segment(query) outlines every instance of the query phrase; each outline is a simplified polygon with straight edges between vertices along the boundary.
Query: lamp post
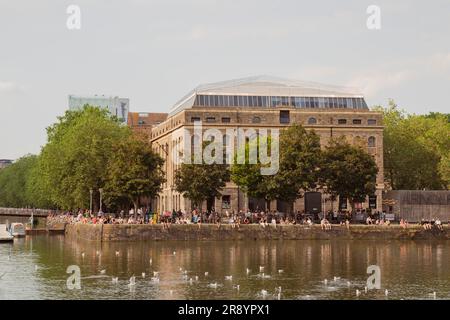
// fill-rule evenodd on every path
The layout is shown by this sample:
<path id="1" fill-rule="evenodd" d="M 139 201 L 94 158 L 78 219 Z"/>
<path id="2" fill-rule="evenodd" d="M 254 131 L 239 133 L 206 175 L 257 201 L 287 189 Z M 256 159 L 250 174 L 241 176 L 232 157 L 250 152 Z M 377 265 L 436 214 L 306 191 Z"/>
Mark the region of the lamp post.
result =
<path id="1" fill-rule="evenodd" d="M 93 190 L 92 188 L 89 190 L 90 194 L 90 214 L 92 214 L 92 202 L 93 194 Z"/>
<path id="2" fill-rule="evenodd" d="M 102 200 L 103 188 L 101 188 L 99 189 L 100 197 L 100 208 L 99 213 L 102 214 L 103 214 L 102 209 Z"/>

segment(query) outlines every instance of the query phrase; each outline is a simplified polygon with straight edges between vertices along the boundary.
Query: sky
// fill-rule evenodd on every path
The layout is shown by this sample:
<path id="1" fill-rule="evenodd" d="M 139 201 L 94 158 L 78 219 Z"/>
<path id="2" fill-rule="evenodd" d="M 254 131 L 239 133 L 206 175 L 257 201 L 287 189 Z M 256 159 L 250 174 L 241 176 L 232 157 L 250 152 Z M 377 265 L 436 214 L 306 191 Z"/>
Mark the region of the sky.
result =
<path id="1" fill-rule="evenodd" d="M 400 107 L 411 113 L 450 112 L 450 0 L 425 1 L 359 0 L 327 1 L 271 0 L 62 0 L 0 0 L 0 159 L 16 159 L 28 153 L 37 154 L 46 142 L 46 128 L 68 109 L 68 94 L 88 95 L 103 94 L 129 98 L 131 112 L 167 112 L 175 102 L 199 84 L 258 75 L 265 75 L 360 88 L 365 95 L 368 106 L 385 105 L 393 98 Z M 366 13 L 370 4 L 380 7 L 380 29 L 369 29 L 366 22 L 374 12 Z M 73 15 L 66 10 L 71 4 L 80 8 L 80 29 L 68 29 L 67 22 Z"/>

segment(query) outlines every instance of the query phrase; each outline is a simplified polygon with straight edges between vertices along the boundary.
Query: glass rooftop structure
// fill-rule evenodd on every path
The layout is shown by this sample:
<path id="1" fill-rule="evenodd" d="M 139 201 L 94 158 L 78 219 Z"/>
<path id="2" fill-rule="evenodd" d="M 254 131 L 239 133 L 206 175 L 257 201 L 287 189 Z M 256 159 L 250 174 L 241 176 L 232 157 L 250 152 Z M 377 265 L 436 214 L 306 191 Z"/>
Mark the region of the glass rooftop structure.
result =
<path id="1" fill-rule="evenodd" d="M 211 107 L 268 107 L 321 108 L 333 108 L 368 109 L 367 105 L 362 94 L 355 88 L 326 85 L 317 83 L 292 80 L 266 76 L 257 76 L 208 84 L 200 85 L 189 93 L 174 105 L 168 116 L 172 116 L 183 110 L 197 106 L 202 107 L 206 106 Z"/>

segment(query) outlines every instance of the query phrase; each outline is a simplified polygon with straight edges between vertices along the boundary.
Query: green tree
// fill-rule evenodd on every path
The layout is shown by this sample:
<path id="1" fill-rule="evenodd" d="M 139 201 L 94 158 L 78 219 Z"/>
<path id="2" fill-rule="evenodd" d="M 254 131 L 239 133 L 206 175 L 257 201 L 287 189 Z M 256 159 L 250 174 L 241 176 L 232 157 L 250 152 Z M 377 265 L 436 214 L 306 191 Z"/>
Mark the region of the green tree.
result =
<path id="1" fill-rule="evenodd" d="M 14 163 L 0 171 L 0 206 L 5 207 L 15 207 L 17 208 L 33 206 L 33 194 L 27 190 L 27 185 L 30 174 L 37 162 L 37 156 L 33 155 L 27 155 L 14 162 Z"/>
<path id="2" fill-rule="evenodd" d="M 114 143 L 107 167 L 107 175 L 104 187 L 105 199 L 105 203 L 111 206 L 115 206 L 126 198 L 133 203 L 136 213 L 139 206 L 139 200 L 143 197 L 153 198 L 160 192 L 162 183 L 165 183 L 164 174 L 162 168 L 164 161 L 159 155 L 153 152 L 146 136 L 138 136 L 135 133 L 127 138 L 119 140 Z"/>
<path id="3" fill-rule="evenodd" d="M 235 156 L 230 171 L 232 181 L 242 189 L 248 196 L 256 198 L 262 198 L 266 200 L 266 206 L 270 207 L 270 200 L 275 200 L 275 195 L 270 192 L 274 189 L 270 188 L 270 182 L 269 176 L 261 175 L 261 169 L 263 166 L 259 158 L 259 137 L 251 142 L 246 143 L 244 148 L 240 151 L 245 153 L 245 159 L 242 164 L 237 162 L 237 153 Z M 249 155 L 252 148 L 256 151 L 257 159 L 256 163 L 250 163 L 250 159 Z M 269 136 L 267 145 L 270 150 L 271 140 Z"/>
<path id="4" fill-rule="evenodd" d="M 320 176 L 319 181 L 321 185 L 327 187 L 327 192 L 335 198 L 338 195 L 349 199 L 352 206 L 356 202 L 363 202 L 367 196 L 373 194 L 376 189 L 376 177 L 378 169 L 374 158 L 359 146 L 353 146 L 346 142 L 344 137 L 339 139 L 332 139 L 323 151 L 322 156 L 323 165 L 320 171 Z"/>
<path id="5" fill-rule="evenodd" d="M 43 148 L 38 162 L 39 171 L 34 179 L 34 187 L 49 195 L 51 202 L 62 208 L 69 209 L 88 207 L 90 200 L 89 188 L 94 190 L 94 204 L 98 204 L 98 189 L 104 185 L 107 174 L 106 167 L 111 156 L 114 143 L 129 136 L 131 132 L 129 128 L 121 125 L 117 119 L 111 116 L 107 110 L 86 105 L 82 110 L 66 111 L 65 115 L 58 118 L 58 122 L 47 129 L 48 137 L 48 142 Z"/>
<path id="6" fill-rule="evenodd" d="M 222 189 L 226 186 L 226 182 L 230 180 L 230 172 L 228 164 L 217 163 L 207 164 L 203 156 L 201 164 L 195 164 L 192 157 L 191 163 L 182 163 L 180 168 L 175 173 L 175 187 L 178 192 L 183 193 L 183 197 L 188 198 L 192 203 L 194 207 L 201 207 L 204 201 L 208 201 L 221 196 Z M 198 152 L 203 152 L 209 143 L 204 143 Z"/>
<path id="7" fill-rule="evenodd" d="M 318 177 L 318 169 L 320 168 L 321 156 L 320 137 L 313 131 L 306 131 L 301 125 L 295 124 L 281 132 L 279 144 L 279 169 L 276 174 L 268 176 L 261 175 L 260 171 L 261 165 L 258 158 L 258 164 L 249 164 L 247 156 L 245 164 L 238 164 L 235 162 L 232 167 L 232 180 L 246 191 L 251 196 L 263 198 L 268 202 L 274 199 L 287 202 L 290 209 L 294 201 L 302 196 L 305 191 L 315 188 Z"/>
<path id="8" fill-rule="evenodd" d="M 448 160 L 450 156 L 450 123 L 446 114 L 432 113 L 428 115 L 410 115 L 399 109 L 392 99 L 387 108 L 378 107 L 375 109 L 384 112 L 384 156 L 385 180 L 390 183 L 392 189 L 441 189 L 450 187 L 450 177 L 448 171 Z"/>

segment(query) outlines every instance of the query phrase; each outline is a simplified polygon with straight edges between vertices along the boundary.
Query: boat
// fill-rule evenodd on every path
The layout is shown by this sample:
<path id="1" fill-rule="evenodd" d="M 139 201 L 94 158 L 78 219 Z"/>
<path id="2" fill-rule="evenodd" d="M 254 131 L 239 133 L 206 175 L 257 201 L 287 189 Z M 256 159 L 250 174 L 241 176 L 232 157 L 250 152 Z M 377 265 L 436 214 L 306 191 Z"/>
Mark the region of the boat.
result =
<path id="1" fill-rule="evenodd" d="M 13 241 L 14 237 L 12 236 L 8 230 L 6 225 L 4 224 L 0 224 L 0 242 L 6 242 Z"/>
<path id="2" fill-rule="evenodd" d="M 12 223 L 10 227 L 10 234 L 14 237 L 21 237 L 25 236 L 25 228 L 23 224 L 21 223 Z"/>

